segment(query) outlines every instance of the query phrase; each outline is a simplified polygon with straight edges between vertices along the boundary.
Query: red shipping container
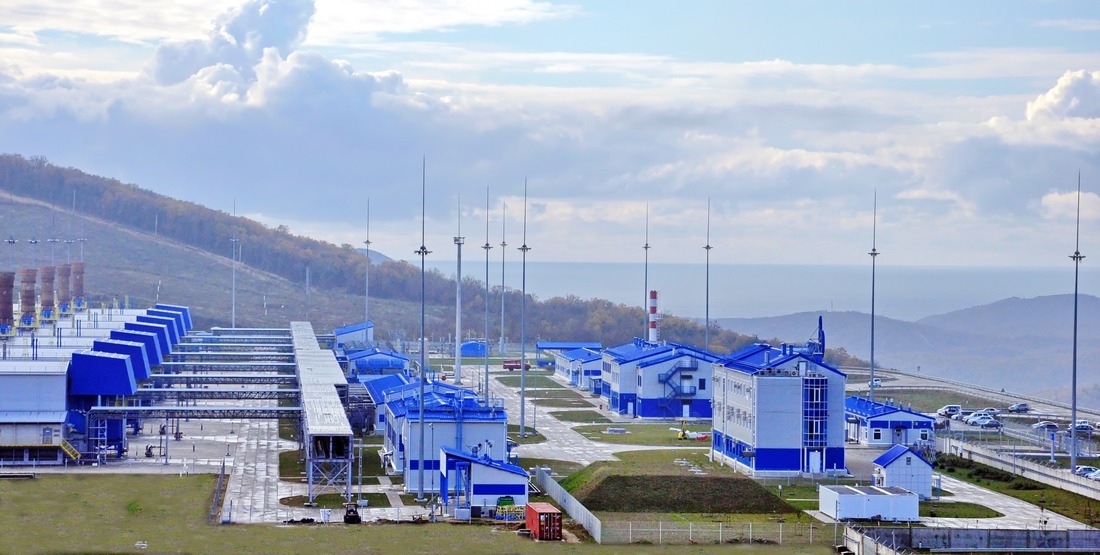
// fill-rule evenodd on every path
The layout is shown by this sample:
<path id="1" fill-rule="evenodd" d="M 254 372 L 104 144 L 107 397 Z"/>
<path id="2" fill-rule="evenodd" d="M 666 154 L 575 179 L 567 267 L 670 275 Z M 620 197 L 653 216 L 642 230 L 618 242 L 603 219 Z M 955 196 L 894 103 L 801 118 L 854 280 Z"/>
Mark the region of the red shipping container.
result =
<path id="1" fill-rule="evenodd" d="M 562 515 L 559 509 L 549 503 L 541 502 L 534 502 L 526 504 L 526 526 L 531 532 L 534 539 L 541 541 L 562 541 Z"/>

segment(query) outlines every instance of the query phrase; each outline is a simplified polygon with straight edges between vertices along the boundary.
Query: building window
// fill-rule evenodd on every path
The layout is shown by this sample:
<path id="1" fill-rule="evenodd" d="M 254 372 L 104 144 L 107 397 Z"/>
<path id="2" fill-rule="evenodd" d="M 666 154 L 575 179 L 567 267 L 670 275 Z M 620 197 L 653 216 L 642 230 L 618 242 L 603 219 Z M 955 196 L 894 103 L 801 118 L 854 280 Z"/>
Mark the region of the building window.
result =
<path id="1" fill-rule="evenodd" d="M 877 428 L 873 430 L 873 439 L 876 440 L 880 440 L 881 438 L 881 429 Z"/>
<path id="2" fill-rule="evenodd" d="M 699 390 L 702 391 L 706 390 L 706 379 L 700 377 L 699 382 Z"/>
<path id="3" fill-rule="evenodd" d="M 921 436 L 921 440 L 928 440 L 929 438 L 928 430 L 923 430 L 922 428 L 920 438 Z"/>
<path id="4" fill-rule="evenodd" d="M 907 466 L 911 466 L 911 457 L 907 456 L 906 459 L 906 464 Z"/>
<path id="5" fill-rule="evenodd" d="M 641 375 L 638 375 L 637 378 L 637 386 L 641 386 Z"/>

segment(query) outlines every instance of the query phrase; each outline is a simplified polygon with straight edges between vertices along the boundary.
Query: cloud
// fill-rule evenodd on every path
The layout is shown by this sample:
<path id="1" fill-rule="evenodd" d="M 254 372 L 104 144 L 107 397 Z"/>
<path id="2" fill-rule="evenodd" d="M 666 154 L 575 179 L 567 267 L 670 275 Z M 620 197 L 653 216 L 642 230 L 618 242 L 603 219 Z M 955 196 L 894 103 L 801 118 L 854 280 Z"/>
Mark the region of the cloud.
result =
<path id="1" fill-rule="evenodd" d="M 1033 101 L 1028 103 L 1026 114 L 1028 121 L 1043 118 L 1053 119 L 1076 118 L 1100 118 L 1100 71 L 1079 70 L 1066 72 L 1051 89 L 1040 95 Z"/>
<path id="2" fill-rule="evenodd" d="M 1073 31 L 1083 31 L 1087 32 L 1096 31 L 1100 31 L 1100 20 L 1094 19 L 1063 19 L 1061 20 L 1042 20 L 1036 23 L 1037 27 L 1058 28 L 1067 29 Z"/>
<path id="3" fill-rule="evenodd" d="M 233 8 L 217 18 L 208 36 L 203 39 L 169 42 L 158 46 L 146 72 L 160 85 L 170 85 L 184 81 L 204 68 L 219 64 L 229 65 L 246 79 L 251 78 L 254 66 L 260 62 L 266 50 L 272 49 L 281 56 L 288 56 L 305 38 L 308 24 L 315 12 L 312 0 L 250 0 L 237 8 Z"/>

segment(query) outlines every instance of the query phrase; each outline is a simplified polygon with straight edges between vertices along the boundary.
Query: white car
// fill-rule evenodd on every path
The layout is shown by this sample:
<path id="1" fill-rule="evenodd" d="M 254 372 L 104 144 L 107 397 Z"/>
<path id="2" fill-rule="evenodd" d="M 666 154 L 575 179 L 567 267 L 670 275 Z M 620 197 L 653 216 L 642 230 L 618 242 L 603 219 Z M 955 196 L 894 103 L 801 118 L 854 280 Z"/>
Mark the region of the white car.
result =
<path id="1" fill-rule="evenodd" d="M 1044 432 L 1057 431 L 1059 427 L 1056 423 L 1049 421 L 1041 421 L 1035 423 L 1031 425 L 1032 429 Z"/>
<path id="2" fill-rule="evenodd" d="M 1100 468 L 1092 466 L 1078 465 L 1074 470 L 1073 474 L 1080 476 L 1085 476 L 1095 472 L 1100 471 Z"/>
<path id="3" fill-rule="evenodd" d="M 873 378 L 875 379 L 869 381 L 868 383 L 868 387 L 873 387 L 877 388 L 882 386 L 882 380 L 879 378 Z"/>
<path id="4" fill-rule="evenodd" d="M 990 407 L 988 407 L 981 410 L 984 412 L 992 416 L 995 416 L 1001 413 L 1000 409 Z"/>
<path id="5" fill-rule="evenodd" d="M 962 421 L 969 424 L 973 424 L 976 420 L 984 418 L 991 418 L 993 416 L 983 411 L 976 411 Z"/>
<path id="6" fill-rule="evenodd" d="M 974 426 L 983 427 L 988 427 L 993 423 L 998 421 L 991 416 L 983 415 L 981 417 L 967 421 L 967 423 Z"/>

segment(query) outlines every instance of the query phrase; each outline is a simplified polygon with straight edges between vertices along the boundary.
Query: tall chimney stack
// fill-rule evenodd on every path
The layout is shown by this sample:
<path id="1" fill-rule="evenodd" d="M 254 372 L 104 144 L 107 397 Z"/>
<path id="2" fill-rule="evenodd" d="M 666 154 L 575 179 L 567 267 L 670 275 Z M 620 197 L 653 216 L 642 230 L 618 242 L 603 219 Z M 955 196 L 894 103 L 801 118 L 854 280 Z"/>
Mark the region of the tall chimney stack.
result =
<path id="1" fill-rule="evenodd" d="M 648 341 L 656 343 L 659 339 L 659 332 L 657 324 L 658 320 L 657 310 L 658 302 L 658 294 L 656 290 L 651 290 L 649 293 L 648 316 Z"/>

